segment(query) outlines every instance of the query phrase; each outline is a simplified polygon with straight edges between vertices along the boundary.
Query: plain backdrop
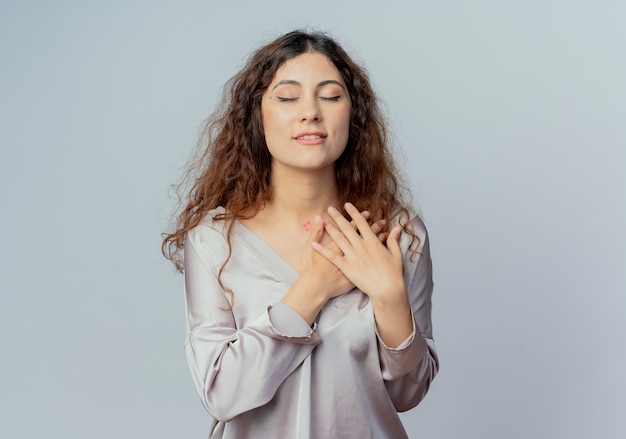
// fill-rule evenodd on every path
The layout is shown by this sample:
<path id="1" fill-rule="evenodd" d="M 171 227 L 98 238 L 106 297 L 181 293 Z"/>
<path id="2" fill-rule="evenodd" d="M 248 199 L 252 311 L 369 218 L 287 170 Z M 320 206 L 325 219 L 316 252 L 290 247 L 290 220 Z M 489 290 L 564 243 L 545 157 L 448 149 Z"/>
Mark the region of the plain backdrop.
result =
<path id="1" fill-rule="evenodd" d="M 182 279 L 160 255 L 160 237 L 173 207 L 168 187 L 179 178 L 201 124 L 217 103 L 223 83 L 236 72 L 253 49 L 286 31 L 303 27 L 331 32 L 368 70 L 389 116 L 399 157 L 430 232 L 436 284 L 433 321 L 442 368 L 425 401 L 402 417 L 411 438 L 564 438 L 626 438 L 626 3 L 619 1 L 314 1 L 12 1 L 2 0 L 0 7 L 0 182 L 2 196 L 0 270 L 0 438 L 205 438 L 211 422 L 193 388 L 183 353 L 184 321 Z"/>

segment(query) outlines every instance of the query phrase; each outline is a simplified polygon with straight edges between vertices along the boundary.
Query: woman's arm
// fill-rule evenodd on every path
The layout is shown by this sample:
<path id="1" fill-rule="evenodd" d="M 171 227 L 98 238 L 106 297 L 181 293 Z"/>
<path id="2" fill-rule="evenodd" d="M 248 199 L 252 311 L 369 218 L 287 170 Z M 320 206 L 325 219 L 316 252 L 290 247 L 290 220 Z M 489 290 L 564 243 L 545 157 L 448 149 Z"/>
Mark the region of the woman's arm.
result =
<path id="1" fill-rule="evenodd" d="M 320 341 L 319 335 L 296 313 L 288 307 L 278 305 L 263 312 L 246 327 L 238 328 L 228 300 L 217 280 L 217 268 L 212 260 L 211 248 L 222 244 L 214 240 L 216 232 L 208 227 L 199 227 L 189 232 L 186 240 L 184 257 L 185 267 L 185 284 L 187 316 L 187 336 L 185 348 L 193 379 L 202 400 L 209 413 L 218 420 L 227 421 L 241 413 L 262 406 L 272 399 L 281 383 L 305 360 Z M 272 322 L 271 318 L 282 321 L 281 330 L 287 321 L 294 332 L 282 333 Z"/>
<path id="2" fill-rule="evenodd" d="M 401 246 L 401 230 L 399 226 L 394 227 L 387 238 L 385 247 L 367 228 L 366 223 L 353 206 L 348 203 L 345 207 L 357 226 L 356 232 L 335 209 L 328 209 L 339 228 L 327 226 L 327 230 L 342 252 L 336 252 L 314 245 L 317 250 L 340 269 L 359 289 L 369 296 L 375 317 L 382 374 L 387 383 L 389 393 L 397 409 L 403 411 L 415 406 L 424 396 L 438 369 L 438 362 L 432 339 L 431 318 L 432 272 L 427 234 L 423 223 L 416 216 L 409 225 L 420 239 L 419 253 L 412 258 L 409 246 L 410 236 L 402 236 L 404 242 Z"/>
<path id="3" fill-rule="evenodd" d="M 428 235 L 423 223 L 416 217 L 411 225 L 421 240 L 419 253 L 411 259 L 409 251 L 405 251 L 404 264 L 404 276 L 407 287 L 412 316 L 414 330 L 410 336 L 395 348 L 389 348 L 379 336 L 379 355 L 381 363 L 381 370 L 386 383 L 387 390 L 398 411 L 406 411 L 416 406 L 425 396 L 439 369 L 439 363 L 432 334 L 432 324 L 431 315 L 432 305 L 431 301 L 433 288 L 432 271 L 432 264 L 430 255 Z M 409 237 L 405 237 L 406 244 L 402 247 L 408 248 Z"/>
<path id="4" fill-rule="evenodd" d="M 311 326 L 324 304 L 331 298 L 342 294 L 351 290 L 354 286 L 352 282 L 334 265 L 312 248 L 314 242 L 319 245 L 324 233 L 324 223 L 322 218 L 318 216 L 314 220 L 310 230 L 307 245 L 303 250 L 303 269 L 298 279 L 281 301 L 292 308 L 308 322 Z M 374 233 L 380 229 L 379 223 L 368 227 Z M 327 249 L 338 250 L 332 242 Z"/>
<path id="5" fill-rule="evenodd" d="M 355 223 L 356 229 L 334 208 L 329 208 L 329 214 L 338 226 L 327 225 L 326 229 L 340 251 L 333 251 L 316 243 L 314 247 L 333 264 L 359 289 L 368 296 L 372 305 L 379 335 L 386 344 L 394 347 L 398 345 L 410 335 L 413 329 L 411 310 L 403 273 L 403 253 L 399 243 L 401 226 L 393 227 L 383 244 L 378 235 L 372 231 L 367 221 L 352 204 L 346 202 L 345 209 Z"/>

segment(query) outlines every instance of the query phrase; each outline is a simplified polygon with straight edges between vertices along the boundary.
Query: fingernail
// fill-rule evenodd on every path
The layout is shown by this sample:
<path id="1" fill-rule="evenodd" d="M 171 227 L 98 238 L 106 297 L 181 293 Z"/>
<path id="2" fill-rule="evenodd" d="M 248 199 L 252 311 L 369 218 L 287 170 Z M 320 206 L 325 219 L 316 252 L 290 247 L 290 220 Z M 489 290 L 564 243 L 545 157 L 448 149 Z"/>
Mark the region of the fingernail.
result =
<path id="1" fill-rule="evenodd" d="M 319 225 L 320 223 L 321 225 L 323 221 L 321 216 L 316 216 L 314 219 L 315 223 Z"/>

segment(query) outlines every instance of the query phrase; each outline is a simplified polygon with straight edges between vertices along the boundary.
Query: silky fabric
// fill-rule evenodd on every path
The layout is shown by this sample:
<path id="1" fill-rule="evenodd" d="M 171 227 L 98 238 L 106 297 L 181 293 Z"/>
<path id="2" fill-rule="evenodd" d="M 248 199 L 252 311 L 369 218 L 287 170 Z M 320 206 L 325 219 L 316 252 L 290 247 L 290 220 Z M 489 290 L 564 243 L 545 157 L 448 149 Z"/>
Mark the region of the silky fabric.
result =
<path id="1" fill-rule="evenodd" d="M 210 212 L 187 234 L 184 255 L 187 325 L 185 349 L 192 376 L 204 406 L 215 420 L 209 437 L 216 439 L 272 438 L 307 439 L 352 438 L 400 439 L 408 437 L 396 412 L 413 408 L 422 400 L 438 370 L 438 362 L 432 335 L 431 318 L 432 272 L 426 228 L 416 215 L 409 224 L 420 238 L 418 253 L 411 255 L 409 248 L 411 237 L 403 232 L 400 243 L 403 251 L 404 273 L 414 320 L 414 332 L 397 348 L 387 348 L 377 334 L 372 307 L 368 297 L 357 288 L 326 302 L 312 329 L 301 316 L 280 300 L 299 277 L 299 273 L 261 239 L 237 220 L 233 225 L 231 239 L 232 253 L 221 274 L 222 285 L 231 290 L 233 294 L 224 291 L 218 280 L 218 273 L 229 252 L 226 238 L 228 222 L 213 218 L 225 210 L 218 208 Z"/>

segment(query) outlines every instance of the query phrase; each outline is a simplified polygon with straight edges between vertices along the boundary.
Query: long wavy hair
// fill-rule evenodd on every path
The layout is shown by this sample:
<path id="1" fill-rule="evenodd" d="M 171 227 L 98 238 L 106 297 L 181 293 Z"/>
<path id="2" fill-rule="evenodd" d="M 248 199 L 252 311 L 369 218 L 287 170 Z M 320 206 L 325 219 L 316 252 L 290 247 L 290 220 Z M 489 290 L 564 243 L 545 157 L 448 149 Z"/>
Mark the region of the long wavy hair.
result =
<path id="1" fill-rule="evenodd" d="M 281 36 L 253 52 L 244 67 L 226 83 L 221 102 L 214 113 L 207 119 L 202 135 L 195 152 L 187 165 L 183 179 L 176 187 L 179 202 L 172 233 L 163 233 L 162 250 L 165 257 L 173 262 L 178 271 L 183 272 L 183 255 L 186 233 L 198 224 L 207 212 L 219 206 L 226 210 L 214 220 L 229 220 L 251 218 L 272 198 L 270 183 L 271 157 L 266 144 L 261 114 L 262 95 L 272 81 L 277 70 L 287 61 L 304 53 L 319 53 L 325 55 L 336 67 L 346 85 L 352 104 L 348 143 L 343 153 L 336 162 L 336 178 L 340 205 L 349 200 L 361 211 L 368 210 L 373 219 L 385 218 L 389 220 L 399 215 L 404 229 L 412 236 L 412 245 L 418 238 L 413 231 L 407 228 L 408 211 L 403 201 L 407 193 L 400 184 L 399 174 L 388 146 L 389 138 L 385 119 L 365 70 L 352 60 L 336 41 L 324 33 L 296 30 Z M 234 221 L 229 221 L 227 237 L 230 250 L 231 234 Z M 221 268 L 220 274 L 230 258 L 230 253 Z"/>

